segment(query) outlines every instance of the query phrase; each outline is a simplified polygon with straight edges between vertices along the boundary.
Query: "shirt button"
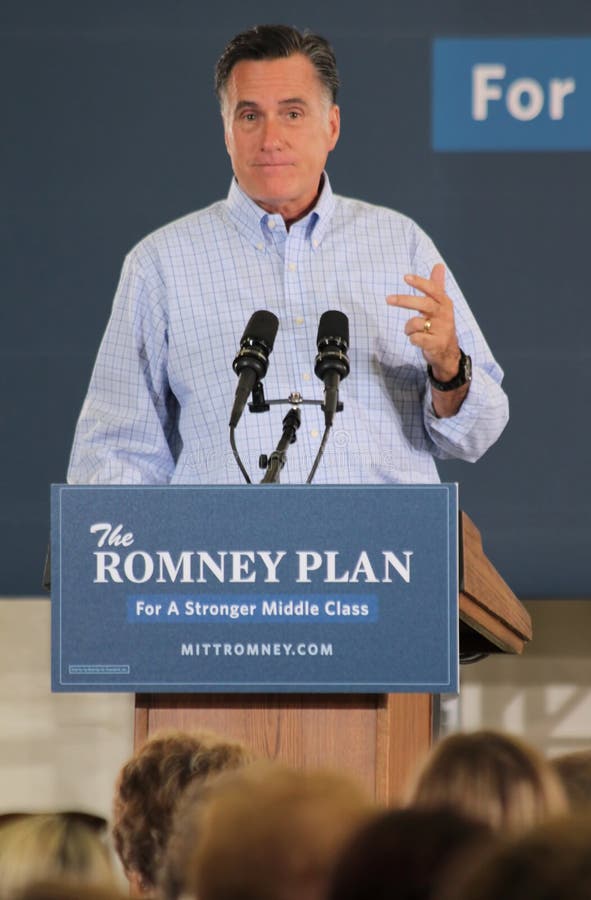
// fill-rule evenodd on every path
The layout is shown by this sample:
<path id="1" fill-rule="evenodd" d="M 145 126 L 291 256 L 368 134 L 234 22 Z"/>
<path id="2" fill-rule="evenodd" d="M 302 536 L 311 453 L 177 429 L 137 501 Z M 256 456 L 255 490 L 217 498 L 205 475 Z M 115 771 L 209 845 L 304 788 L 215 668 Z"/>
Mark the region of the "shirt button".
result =
<path id="1" fill-rule="evenodd" d="M 319 244 L 318 239 L 317 241 L 316 239 L 312 241 L 312 244 L 315 250 L 317 248 Z"/>
<path id="2" fill-rule="evenodd" d="M 313 438 L 317 438 L 319 437 L 319 433 L 318 430 L 314 429 L 310 432 L 310 436 Z"/>
<path id="3" fill-rule="evenodd" d="M 264 245 L 263 243 L 259 243 L 256 245 L 258 250 L 262 250 L 264 249 Z"/>
<path id="4" fill-rule="evenodd" d="M 273 230 L 276 226 L 276 222 L 274 220 L 270 220 L 269 219 L 268 224 L 269 229 Z"/>
<path id="5" fill-rule="evenodd" d="M 311 374 L 307 372 L 306 371 L 303 375 L 303 380 L 307 382 L 309 382 L 311 379 Z"/>
<path id="6" fill-rule="evenodd" d="M 290 262 L 288 265 L 288 269 L 292 272 L 296 270 L 296 265 L 294 262 Z"/>
<path id="7" fill-rule="evenodd" d="M 300 326 L 304 324 L 304 318 L 302 317 L 296 317 L 294 321 L 297 326 Z"/>

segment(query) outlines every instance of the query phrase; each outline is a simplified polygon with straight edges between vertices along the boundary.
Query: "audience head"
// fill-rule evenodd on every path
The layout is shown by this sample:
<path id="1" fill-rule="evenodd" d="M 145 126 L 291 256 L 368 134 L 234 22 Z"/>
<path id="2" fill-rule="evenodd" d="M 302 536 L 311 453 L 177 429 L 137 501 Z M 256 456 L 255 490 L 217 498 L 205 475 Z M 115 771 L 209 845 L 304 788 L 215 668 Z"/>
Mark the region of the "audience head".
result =
<path id="1" fill-rule="evenodd" d="M 334 864 L 343 845 L 369 814 L 372 806 L 357 784 L 345 776 L 334 773 L 293 771 L 270 763 L 260 763 L 221 779 L 214 785 L 203 807 L 194 855 L 190 863 L 192 874 L 192 894 L 202 900 L 324 900 Z"/>
<path id="2" fill-rule="evenodd" d="M 566 754 L 553 758 L 551 764 L 559 776 L 567 795 L 570 806 L 573 812 L 591 813 L 591 750 L 587 749 Z"/>
<path id="3" fill-rule="evenodd" d="M 398 900 L 430 900 L 447 880 L 452 879 L 456 871 L 464 870 L 489 849 L 496 838 L 491 828 L 482 822 L 476 822 L 451 810 L 392 809 L 378 814 L 361 829 L 346 846 L 336 868 L 328 900 L 389 900 L 394 897 Z"/>
<path id="4" fill-rule="evenodd" d="M 472 733 L 462 733 L 449 735 L 434 746 L 420 769 L 410 796 L 410 805 L 425 808 L 441 806 L 453 807 L 471 817 L 489 823 L 493 828 L 519 832 L 553 816 L 565 813 L 568 806 L 564 790 L 557 775 L 549 763 L 539 752 L 522 740 L 499 732 L 484 730 Z"/>
<path id="5" fill-rule="evenodd" d="M 129 900 L 129 895 L 111 887 L 99 885 L 75 884 L 62 880 L 52 880 L 35 883 L 18 894 L 18 900 Z"/>
<path id="6" fill-rule="evenodd" d="M 4 900 L 13 900 L 26 888 L 42 880 L 59 879 L 78 886 L 83 884 L 115 887 L 116 879 L 107 847 L 92 821 L 106 823 L 98 818 L 71 813 L 44 814 L 4 816 L 0 831 L 0 897 Z"/>
<path id="7" fill-rule="evenodd" d="M 162 858 L 158 875 L 158 895 L 165 900 L 179 900 L 190 893 L 191 881 L 187 863 L 192 858 L 198 840 L 203 809 L 211 792 L 215 790 L 218 777 L 212 776 L 205 781 L 197 780 L 190 783 L 183 793 L 176 807 L 166 848 Z M 224 779 L 224 773 L 219 776 Z"/>
<path id="8" fill-rule="evenodd" d="M 138 750 L 121 769 L 115 789 L 113 834 L 115 847 L 134 893 L 151 893 L 157 884 L 159 871 L 169 837 L 175 810 L 184 790 L 194 781 L 203 782 L 223 770 L 236 768 L 251 761 L 252 755 L 242 744 L 224 741 L 212 733 L 171 731 L 153 737 Z"/>
<path id="9" fill-rule="evenodd" d="M 490 857 L 473 871 L 459 889 L 444 895 L 449 900 L 588 900 L 591 895 L 591 818 L 587 816 L 559 819 L 539 825 L 493 852 Z"/>

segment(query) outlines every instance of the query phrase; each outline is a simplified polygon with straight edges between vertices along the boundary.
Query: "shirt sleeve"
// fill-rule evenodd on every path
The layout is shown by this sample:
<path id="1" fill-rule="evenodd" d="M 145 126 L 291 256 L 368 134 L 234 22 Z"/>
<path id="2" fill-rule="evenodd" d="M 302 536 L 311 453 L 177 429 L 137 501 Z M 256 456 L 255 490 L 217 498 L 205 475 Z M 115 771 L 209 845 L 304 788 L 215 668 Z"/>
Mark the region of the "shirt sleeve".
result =
<path id="1" fill-rule="evenodd" d="M 427 374 L 426 364 L 420 351 L 421 363 L 424 369 L 425 387 L 423 402 L 423 416 L 425 429 L 432 444 L 433 455 L 442 459 L 456 458 L 469 462 L 476 462 L 499 437 L 508 422 L 509 414 L 508 398 L 502 387 L 503 371 L 494 358 L 482 333 L 451 271 L 446 267 L 446 291 L 453 301 L 456 330 L 460 347 L 472 359 L 472 379 L 468 393 L 456 415 L 439 419 L 433 411 L 431 386 Z M 413 272 L 428 278 L 434 265 L 444 261 L 429 238 L 420 229 Z"/>
<path id="2" fill-rule="evenodd" d="M 98 353 L 89 388 L 77 425 L 68 472 L 68 482 L 72 484 L 163 484 L 169 482 L 174 470 L 178 440 L 177 421 L 178 404 L 169 386 L 167 372 L 168 336 L 166 311 L 162 302 L 163 284 L 154 266 L 147 274 L 135 251 L 125 260 L 110 319 Z"/>

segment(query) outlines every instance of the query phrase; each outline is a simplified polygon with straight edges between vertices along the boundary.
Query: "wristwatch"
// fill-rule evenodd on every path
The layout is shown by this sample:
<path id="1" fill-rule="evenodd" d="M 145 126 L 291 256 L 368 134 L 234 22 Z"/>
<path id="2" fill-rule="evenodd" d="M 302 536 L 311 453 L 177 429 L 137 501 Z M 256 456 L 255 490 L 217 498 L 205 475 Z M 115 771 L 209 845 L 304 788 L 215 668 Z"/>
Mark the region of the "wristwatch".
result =
<path id="1" fill-rule="evenodd" d="M 472 378 L 472 364 L 470 356 L 466 355 L 460 347 L 460 361 L 458 374 L 450 380 L 445 382 L 438 381 L 433 374 L 431 365 L 428 365 L 427 370 L 429 379 L 433 388 L 444 392 L 454 390 L 470 382 Z"/>

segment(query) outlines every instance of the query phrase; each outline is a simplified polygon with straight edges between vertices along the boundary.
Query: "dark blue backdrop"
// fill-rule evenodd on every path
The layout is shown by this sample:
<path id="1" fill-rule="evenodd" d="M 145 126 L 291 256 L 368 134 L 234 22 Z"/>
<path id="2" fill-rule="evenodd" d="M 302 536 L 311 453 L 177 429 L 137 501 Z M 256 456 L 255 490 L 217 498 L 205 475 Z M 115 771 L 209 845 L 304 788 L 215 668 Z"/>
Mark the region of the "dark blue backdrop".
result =
<path id="1" fill-rule="evenodd" d="M 212 67 L 228 36 L 258 21 L 285 21 L 325 33 L 336 47 L 342 81 L 343 134 L 328 168 L 336 191 L 394 207 L 412 216 L 431 234 L 454 271 L 505 373 L 513 418 L 500 441 L 476 467 L 461 463 L 440 466 L 442 478 L 460 482 L 460 503 L 481 528 L 487 553 L 520 597 L 590 596 L 589 562 L 587 394 L 591 363 L 588 243 L 591 182 L 588 153 L 434 154 L 430 146 L 431 44 L 433 37 L 450 35 L 591 35 L 591 4 L 584 0 L 442 2 L 438 0 L 342 1 L 331 9 L 315 2 L 225 2 L 218 7 L 181 0 L 108 0 L 84 5 L 75 0 L 5 0 L 0 11 L 0 77 L 4 89 L 2 159 L 3 252 L 0 357 L 2 377 L 2 557 L 0 595 L 39 594 L 40 571 L 48 534 L 50 482 L 63 482 L 73 430 L 109 311 L 123 256 L 145 232 L 225 194 L 231 177 L 212 85 Z"/>

